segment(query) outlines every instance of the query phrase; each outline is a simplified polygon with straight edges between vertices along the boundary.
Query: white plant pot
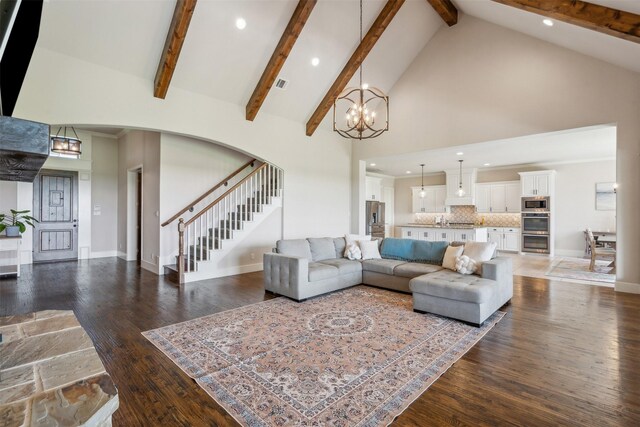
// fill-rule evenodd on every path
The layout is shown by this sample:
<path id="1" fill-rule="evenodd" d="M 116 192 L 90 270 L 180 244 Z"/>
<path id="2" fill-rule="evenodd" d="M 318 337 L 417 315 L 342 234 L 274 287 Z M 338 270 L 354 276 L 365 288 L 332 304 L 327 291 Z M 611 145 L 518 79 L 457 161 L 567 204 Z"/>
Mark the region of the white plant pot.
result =
<path id="1" fill-rule="evenodd" d="M 6 230 L 6 236 L 9 237 L 19 237 L 20 235 L 20 230 L 19 226 L 7 226 L 5 232 Z"/>

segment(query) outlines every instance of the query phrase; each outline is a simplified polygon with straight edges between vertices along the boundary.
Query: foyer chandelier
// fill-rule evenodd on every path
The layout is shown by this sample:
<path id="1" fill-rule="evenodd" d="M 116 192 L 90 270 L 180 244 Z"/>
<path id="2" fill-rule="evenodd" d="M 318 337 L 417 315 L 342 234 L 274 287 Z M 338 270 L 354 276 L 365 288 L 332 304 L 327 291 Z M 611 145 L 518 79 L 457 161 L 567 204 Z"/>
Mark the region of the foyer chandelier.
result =
<path id="1" fill-rule="evenodd" d="M 460 197 L 464 197 L 466 193 L 464 189 L 463 190 L 462 177 L 462 166 L 463 160 L 458 160 L 460 165 L 459 180 L 459 184 L 458 189 L 456 192 L 457 196 Z"/>
<path id="2" fill-rule="evenodd" d="M 381 90 L 362 83 L 362 57 L 359 69 L 359 87 L 350 87 L 343 90 L 334 101 L 333 116 L 333 128 L 341 137 L 360 140 L 375 138 L 389 129 L 389 99 Z M 376 127 L 377 114 L 374 108 L 384 108 L 383 116 L 384 127 Z M 360 0 L 360 43 L 362 40 L 362 0 Z"/>
<path id="3" fill-rule="evenodd" d="M 76 138 L 70 137 L 72 136 L 67 137 L 67 127 L 60 126 L 55 136 L 51 137 L 51 151 L 59 154 L 72 155 L 81 155 L 81 142 L 74 128 L 72 126 L 71 129 Z M 62 136 L 60 136 L 60 133 L 64 127 L 64 131 Z"/>

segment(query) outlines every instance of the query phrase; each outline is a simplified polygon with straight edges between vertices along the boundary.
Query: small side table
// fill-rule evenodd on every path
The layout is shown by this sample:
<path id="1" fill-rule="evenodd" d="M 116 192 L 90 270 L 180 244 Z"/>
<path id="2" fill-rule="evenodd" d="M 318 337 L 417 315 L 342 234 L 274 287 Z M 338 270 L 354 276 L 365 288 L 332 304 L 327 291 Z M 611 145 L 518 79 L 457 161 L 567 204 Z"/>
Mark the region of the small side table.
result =
<path id="1" fill-rule="evenodd" d="M 0 276 L 11 275 L 15 275 L 20 276 L 20 256 L 21 236 L 15 237 L 0 236 Z"/>

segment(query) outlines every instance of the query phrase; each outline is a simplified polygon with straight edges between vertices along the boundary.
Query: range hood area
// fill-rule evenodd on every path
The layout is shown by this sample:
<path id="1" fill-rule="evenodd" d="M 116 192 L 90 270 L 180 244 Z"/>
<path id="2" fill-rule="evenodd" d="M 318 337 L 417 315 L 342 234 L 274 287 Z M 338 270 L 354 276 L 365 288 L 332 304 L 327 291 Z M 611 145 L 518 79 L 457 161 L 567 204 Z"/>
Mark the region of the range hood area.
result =
<path id="1" fill-rule="evenodd" d="M 0 116 L 0 180 L 9 181 L 33 182 L 49 155 L 50 125 L 6 116 Z"/>
<path id="2" fill-rule="evenodd" d="M 445 206 L 467 206 L 471 205 L 475 206 L 475 186 L 477 179 L 477 169 L 473 168 L 474 169 L 463 169 L 461 174 L 459 169 L 445 170 L 446 178 L 447 195 L 445 201 Z M 461 181 L 462 183 L 462 187 L 465 192 L 464 197 L 459 197 L 456 193 L 459 187 Z"/>

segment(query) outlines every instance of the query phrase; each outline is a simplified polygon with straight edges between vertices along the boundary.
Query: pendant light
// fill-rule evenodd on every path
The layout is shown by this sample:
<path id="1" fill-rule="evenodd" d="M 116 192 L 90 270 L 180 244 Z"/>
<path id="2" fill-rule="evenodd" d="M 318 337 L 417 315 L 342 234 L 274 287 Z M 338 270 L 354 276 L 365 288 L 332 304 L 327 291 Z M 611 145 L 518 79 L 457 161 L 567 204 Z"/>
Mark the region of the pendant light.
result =
<path id="1" fill-rule="evenodd" d="M 464 197 L 466 193 L 463 188 L 462 179 L 462 167 L 463 159 L 459 160 L 460 167 L 459 178 L 459 185 L 458 189 L 456 193 L 458 197 Z"/>
<path id="2" fill-rule="evenodd" d="M 420 164 L 421 168 L 421 187 L 420 196 L 421 198 L 425 198 L 426 193 L 424 189 L 424 168 L 425 164 Z"/>
<path id="3" fill-rule="evenodd" d="M 67 137 L 67 128 L 65 125 L 64 127 L 60 126 L 55 136 L 51 137 L 51 151 L 60 154 L 71 155 L 75 155 L 79 156 L 81 153 L 81 142 L 74 128 L 72 126 L 71 129 L 76 138 Z M 60 136 L 60 131 L 64 128 L 63 136 Z"/>
<path id="4" fill-rule="evenodd" d="M 345 88 L 334 101 L 333 112 L 333 130 L 345 138 L 363 140 L 377 137 L 389 129 L 389 99 L 381 90 L 362 83 L 362 77 L 362 61 L 359 68 L 359 87 Z M 384 121 L 381 127 L 376 127 L 377 112 L 372 109 L 377 108 L 382 112 L 381 117 Z M 360 43 L 362 40 L 362 0 L 360 0 Z"/>

